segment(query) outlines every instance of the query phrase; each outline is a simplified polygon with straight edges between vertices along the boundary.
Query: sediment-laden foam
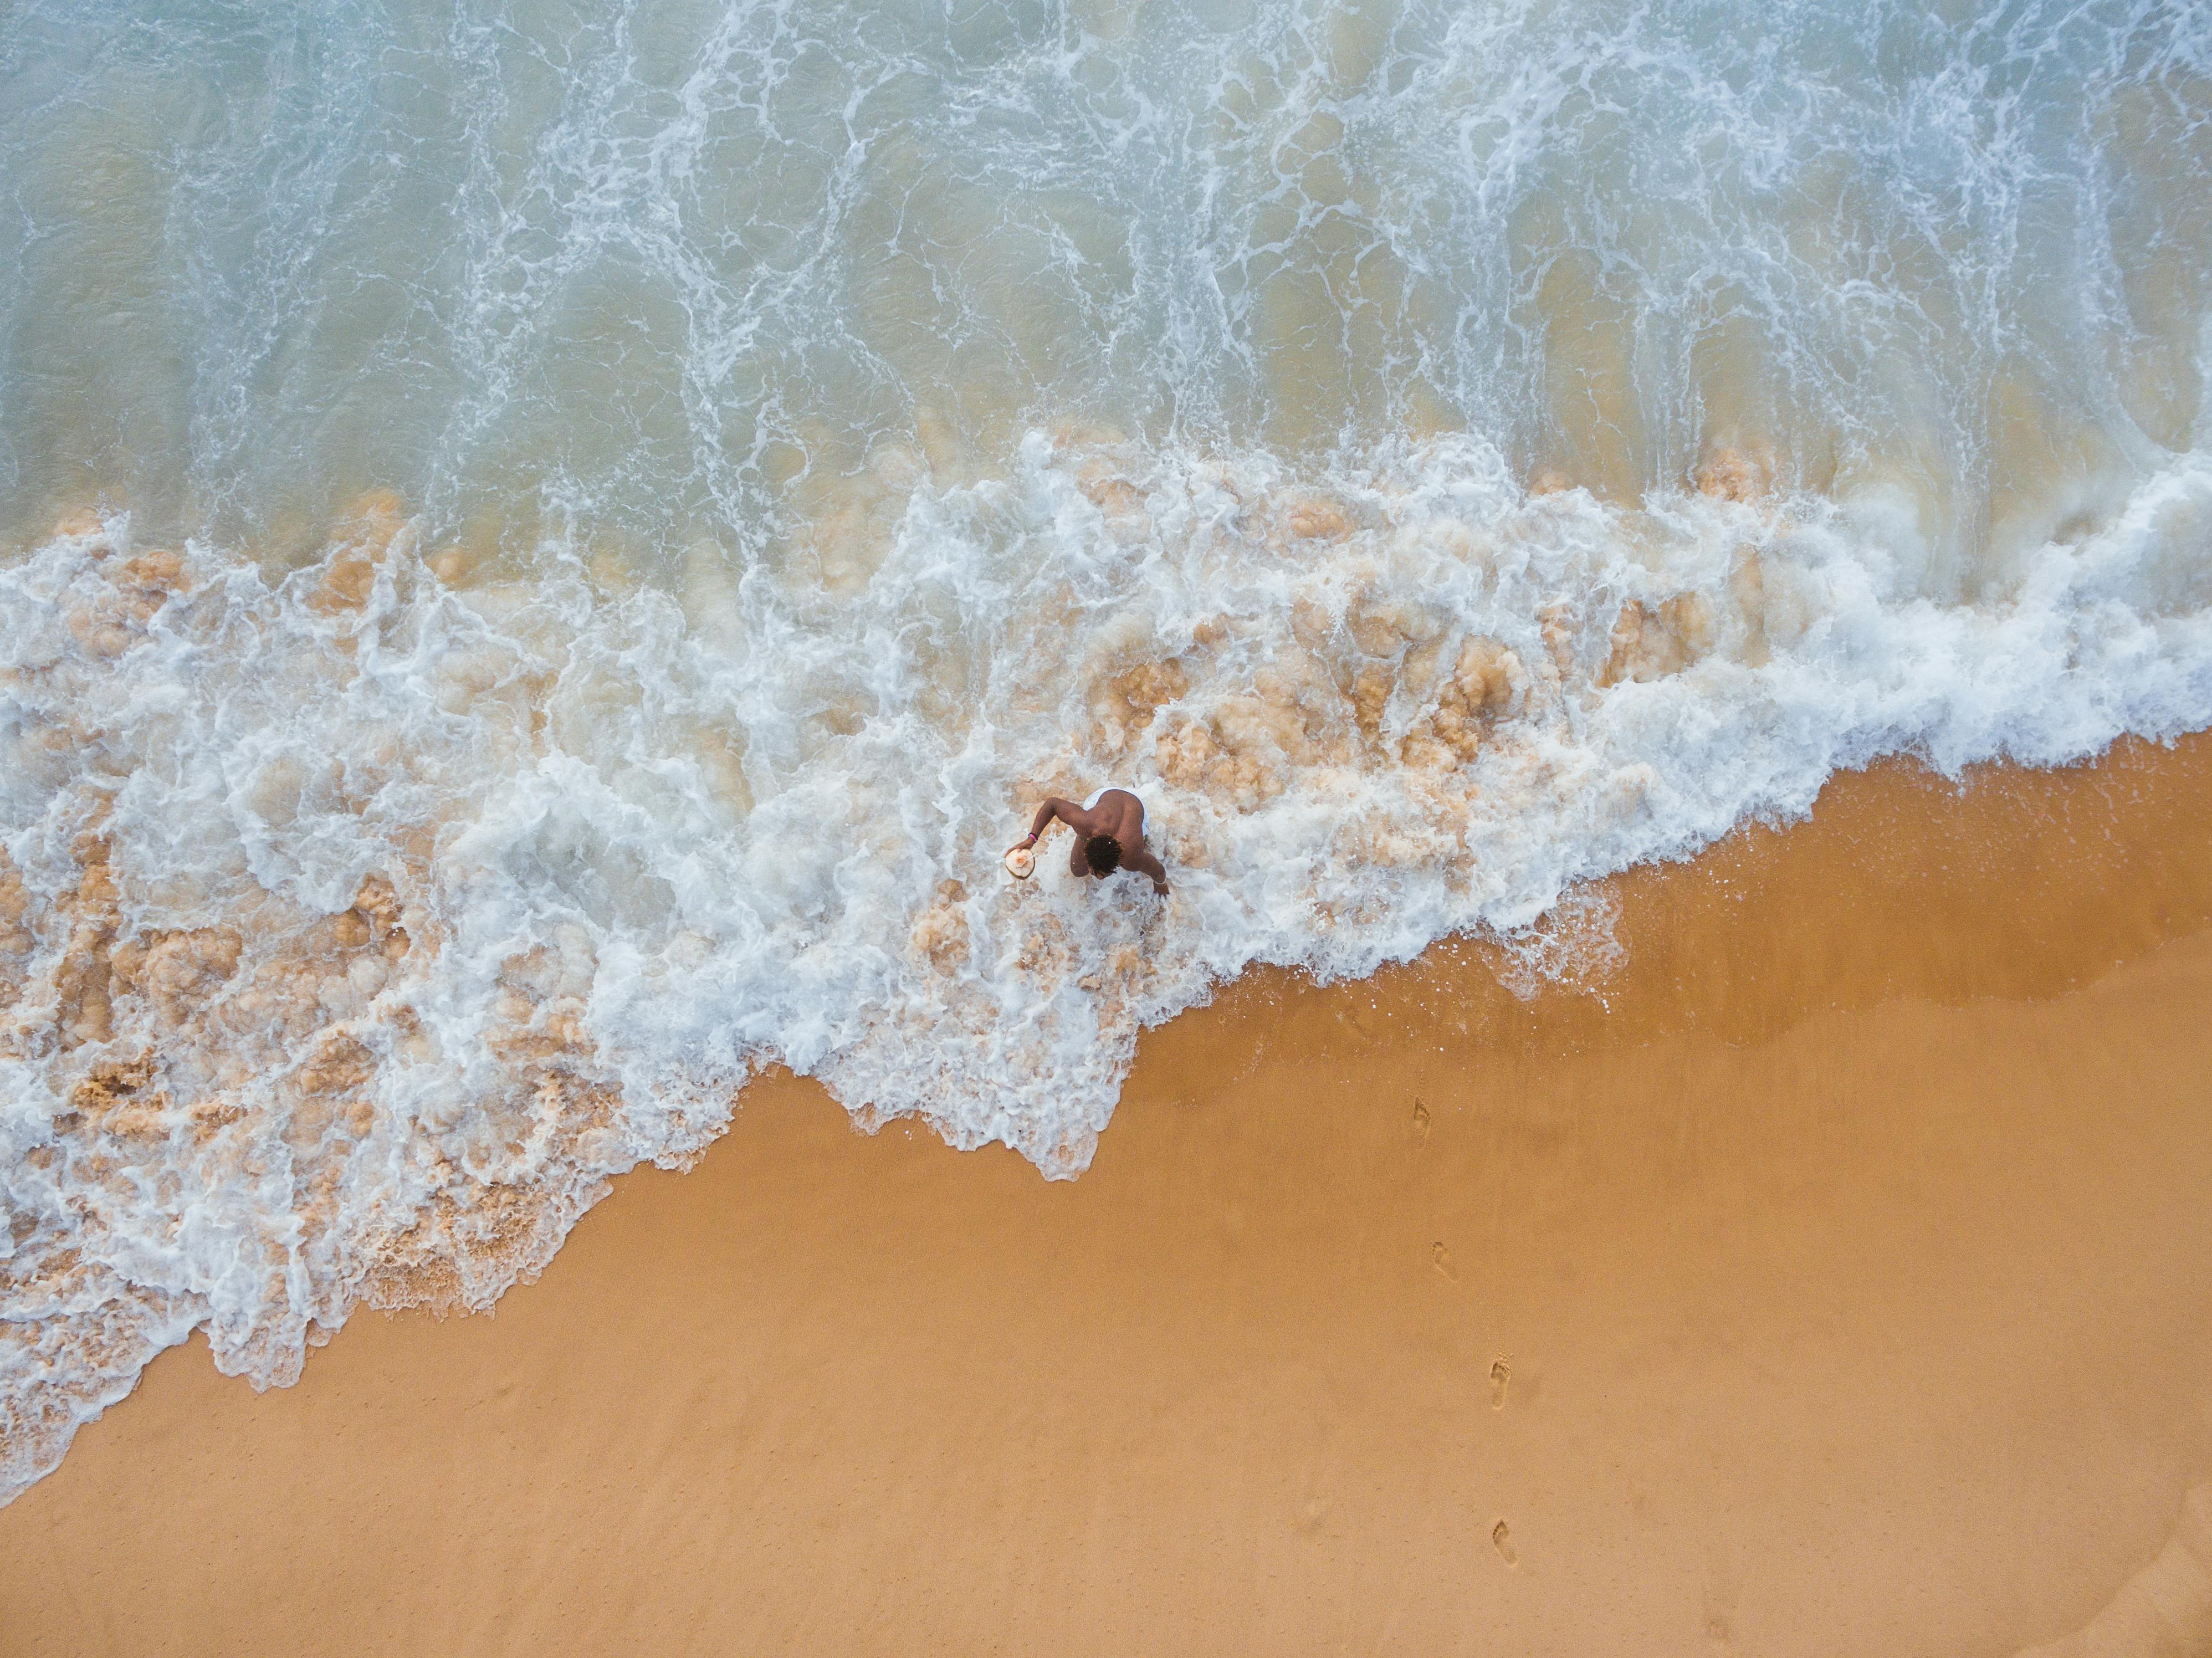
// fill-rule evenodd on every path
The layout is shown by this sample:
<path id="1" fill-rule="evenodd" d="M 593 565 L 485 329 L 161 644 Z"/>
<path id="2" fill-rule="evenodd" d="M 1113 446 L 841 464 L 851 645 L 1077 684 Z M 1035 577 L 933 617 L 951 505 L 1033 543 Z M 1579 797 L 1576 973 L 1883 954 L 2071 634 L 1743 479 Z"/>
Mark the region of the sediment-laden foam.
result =
<path id="1" fill-rule="evenodd" d="M 750 1072 L 775 1062 L 819 1077 L 864 1124 L 913 1113 L 960 1147 L 1003 1140 L 1055 1177 L 1079 1173 L 1109 1116 L 1137 1035 L 1255 961 L 1358 975 L 1456 931 L 1519 938 L 1528 979 L 1605 949 L 1602 912 L 1530 931 L 1580 881 L 1701 847 L 1751 814 L 1800 814 L 1833 770 L 1908 749 L 1948 769 L 1996 755 L 2045 764 L 2212 721 L 2212 470 L 2186 453 L 2142 482 L 2099 530 L 2035 549 L 1968 597 L 1932 581 L 1909 527 L 1866 507 L 1763 494 L 1751 460 L 1715 462 L 1699 489 L 1617 509 L 1579 490 L 1528 494 L 1487 446 L 1460 439 L 1326 474 L 1064 433 L 1033 433 L 1002 477 L 939 484 L 916 457 L 878 456 L 902 505 L 823 528 L 817 553 L 735 576 L 703 552 L 675 592 L 558 544 L 514 580 L 476 578 L 388 500 L 362 502 L 319 560 L 276 580 L 236 550 L 138 546 L 124 519 L 72 525 L 0 577 L 0 1174 L 10 1227 L 0 1265 L 0 1495 L 33 1479 L 158 1350 L 204 1327 L 223 1369 L 280 1384 L 357 1303 L 481 1307 L 544 1263 L 612 1174 L 694 1157 L 725 1125 Z M 1174 890 L 1074 882 L 1051 853 L 1019 884 L 997 862 L 1038 798 L 1111 783 L 1143 794 Z"/>

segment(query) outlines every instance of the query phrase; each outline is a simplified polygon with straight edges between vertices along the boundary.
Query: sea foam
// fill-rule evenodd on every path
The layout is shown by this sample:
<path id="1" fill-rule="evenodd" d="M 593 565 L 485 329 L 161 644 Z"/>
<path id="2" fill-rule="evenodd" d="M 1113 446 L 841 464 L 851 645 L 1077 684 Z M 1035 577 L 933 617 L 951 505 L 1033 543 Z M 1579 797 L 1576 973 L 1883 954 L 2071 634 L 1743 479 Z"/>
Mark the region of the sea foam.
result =
<path id="1" fill-rule="evenodd" d="M 1177 453 L 1067 429 L 1030 434 L 1006 475 L 959 486 L 916 480 L 854 580 L 718 580 L 709 560 L 674 591 L 638 583 L 554 544 L 528 580 L 442 577 L 398 502 L 364 501 L 319 560 L 278 579 L 224 548 L 141 548 L 124 519 L 76 525 L 0 577 L 0 1184 L 10 1219 L 0 1300 L 6 1491 L 35 1479 L 156 1351 L 203 1327 L 223 1370 L 281 1384 L 356 1304 L 481 1307 L 544 1263 L 613 1174 L 697 1156 L 766 1064 L 816 1076 L 866 1125 L 915 1114 L 958 1147 L 1004 1141 L 1054 1178 L 1079 1174 L 1110 1115 L 1138 1035 L 1255 962 L 1360 975 L 1454 932 L 1516 935 L 1589 878 L 1693 851 L 1748 817 L 1801 815 L 1836 769 L 1908 750 L 1948 771 L 1996 756 L 2046 764 L 2212 724 L 2212 468 L 2191 452 L 2142 483 L 2101 529 L 2024 555 L 2008 583 L 1972 594 L 1932 592 L 1910 525 L 1882 504 L 1760 493 L 1739 465 L 1628 511 L 1577 490 L 1528 494 L 1491 448 L 1457 438 L 1304 477 L 1268 457 Z M 1027 884 L 998 864 L 1038 798 L 1112 783 L 1143 795 L 1173 888 L 1075 882 L 1049 853 Z"/>

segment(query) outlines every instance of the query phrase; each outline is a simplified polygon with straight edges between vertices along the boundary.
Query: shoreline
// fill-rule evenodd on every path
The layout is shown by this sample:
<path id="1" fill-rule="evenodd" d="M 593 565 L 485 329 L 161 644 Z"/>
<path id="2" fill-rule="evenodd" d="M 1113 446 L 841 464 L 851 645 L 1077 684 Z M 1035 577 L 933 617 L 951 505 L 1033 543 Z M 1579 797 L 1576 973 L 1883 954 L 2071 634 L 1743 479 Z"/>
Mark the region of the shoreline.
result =
<path id="1" fill-rule="evenodd" d="M 912 1122 L 861 1137 L 816 1084 L 763 1078 L 697 1169 L 625 1175 L 544 1272 L 483 1319 L 356 1314 L 292 1389 L 262 1394 L 212 1371 L 202 1339 L 171 1351 L 0 1520 L 0 1623 L 43 1652 L 747 1650 L 1692 1651 L 2009 1653 L 2083 1629 L 2176 1538 L 2186 1492 L 2212 1475 L 2212 1108 L 2203 1098 L 2212 976 L 2212 737 L 2048 772 L 1984 768 L 1962 791 L 1903 762 L 1832 779 L 1808 823 L 1743 829 L 1690 863 L 1638 869 L 1600 885 L 1626 959 L 1611 975 L 1516 999 L 1492 945 L 1448 943 L 1370 980 L 1322 986 L 1261 970 L 1151 1033 L 1087 1175 L 1053 1184 L 1002 1147 L 956 1154 Z"/>

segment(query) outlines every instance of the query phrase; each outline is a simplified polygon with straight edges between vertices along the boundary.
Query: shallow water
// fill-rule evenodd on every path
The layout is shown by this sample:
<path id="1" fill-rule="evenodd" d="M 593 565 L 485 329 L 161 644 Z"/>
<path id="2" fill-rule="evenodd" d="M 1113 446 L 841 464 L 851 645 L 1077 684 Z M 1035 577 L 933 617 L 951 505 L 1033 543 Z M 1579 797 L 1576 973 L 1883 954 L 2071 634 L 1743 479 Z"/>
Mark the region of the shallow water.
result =
<path id="1" fill-rule="evenodd" d="M 2212 723 L 2212 468 L 2203 407 L 2212 206 L 2212 15 L 2196 6 L 1778 7 L 1195 5 L 441 7 L 410 3 L 292 15 L 246 6 L 18 6 L 0 36 L 0 1183 L 11 1225 L 0 1263 L 0 1494 L 36 1476 L 161 1346 L 204 1325 L 223 1367 L 280 1382 L 358 1301 L 480 1305 L 544 1260 L 614 1172 L 694 1156 L 763 1064 L 819 1074 L 863 1121 L 919 1112 L 957 1145 L 1006 1140 L 1052 1175 L 1079 1173 L 1109 1115 L 1137 1035 L 1256 960 L 1358 975 L 1458 930 L 1514 940 L 1527 974 L 1602 971 L 1609 939 L 1579 881 L 1700 847 L 1749 815 L 1802 813 L 1829 774 L 1890 751 L 2048 763 Z M 1175 891 L 1006 880 L 997 861 L 1037 796 L 1110 782 L 1145 795 Z"/>

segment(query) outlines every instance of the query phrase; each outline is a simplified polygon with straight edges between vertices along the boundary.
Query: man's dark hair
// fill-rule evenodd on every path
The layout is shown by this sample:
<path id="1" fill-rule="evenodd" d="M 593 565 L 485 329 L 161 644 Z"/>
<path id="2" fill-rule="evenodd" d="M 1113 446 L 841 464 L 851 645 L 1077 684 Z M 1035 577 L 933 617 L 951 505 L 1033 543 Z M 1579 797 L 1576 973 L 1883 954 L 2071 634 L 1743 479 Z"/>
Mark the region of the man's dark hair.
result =
<path id="1" fill-rule="evenodd" d="M 1088 840 L 1085 847 L 1085 857 L 1093 872 L 1103 877 L 1114 872 L 1120 865 L 1122 852 L 1120 843 L 1111 836 L 1097 835 Z"/>

